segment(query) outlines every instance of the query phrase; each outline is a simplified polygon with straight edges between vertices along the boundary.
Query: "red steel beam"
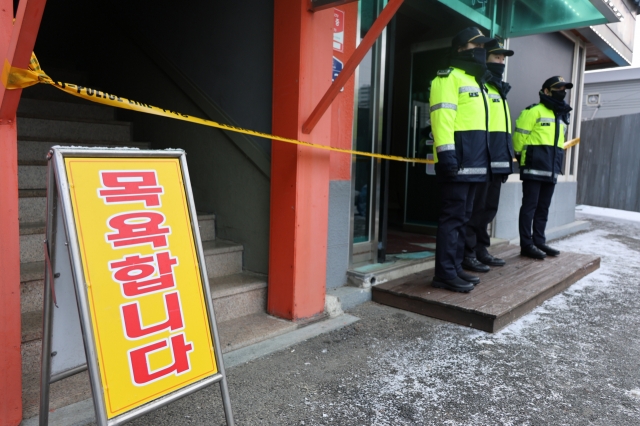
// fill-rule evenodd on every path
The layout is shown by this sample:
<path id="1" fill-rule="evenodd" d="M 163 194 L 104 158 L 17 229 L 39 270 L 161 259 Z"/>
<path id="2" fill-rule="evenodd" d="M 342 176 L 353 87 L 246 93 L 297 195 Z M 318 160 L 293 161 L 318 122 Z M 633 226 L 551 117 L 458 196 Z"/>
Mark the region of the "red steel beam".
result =
<path id="1" fill-rule="evenodd" d="M 0 425 L 15 426 L 20 424 L 22 416 L 21 319 L 20 302 L 20 259 L 18 201 L 18 176 L 16 112 L 22 90 L 8 90 L 0 83 L 0 396 Z M 7 64 L 16 67 L 27 68 L 35 42 L 46 0 L 21 0 L 13 24 L 13 0 L 0 0 L 0 70 Z"/>
<path id="2" fill-rule="evenodd" d="M 400 7 L 404 0 L 390 0 L 373 24 L 338 76 L 333 82 L 325 94 L 302 126 L 302 132 L 309 135 L 325 113 L 342 88 L 353 74 L 355 70 Z"/>
<path id="3" fill-rule="evenodd" d="M 12 66 L 18 68 L 27 68 L 30 60 L 37 36 L 45 6 L 46 0 L 21 0 L 19 4 L 10 40 L 7 46 L 4 42 L 0 53 L 3 57 L 1 66 L 5 66 L 6 62 Z M 7 90 L 3 85 L 0 89 L 0 124 L 5 124 L 10 120 L 14 120 L 22 89 Z M 12 11 L 12 1 L 2 0 L 2 14 L 6 13 L 7 10 Z M 8 24 L 3 18 L 2 26 L 11 25 L 9 20 Z"/>

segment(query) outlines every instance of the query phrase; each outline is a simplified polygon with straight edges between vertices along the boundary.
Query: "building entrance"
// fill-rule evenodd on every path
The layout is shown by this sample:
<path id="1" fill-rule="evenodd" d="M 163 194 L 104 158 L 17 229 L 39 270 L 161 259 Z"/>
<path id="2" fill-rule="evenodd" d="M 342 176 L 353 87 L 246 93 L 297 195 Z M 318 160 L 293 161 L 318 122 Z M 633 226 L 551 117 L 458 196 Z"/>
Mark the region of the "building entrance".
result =
<path id="1" fill-rule="evenodd" d="M 428 102 L 431 81 L 436 77 L 438 70 L 448 67 L 451 38 L 464 27 L 479 25 L 464 16 L 436 2 L 409 2 L 399 10 L 394 33 L 389 35 L 390 59 L 387 64 L 390 74 L 389 82 L 392 86 L 392 93 L 384 100 L 392 108 L 385 118 L 389 127 L 388 149 L 391 154 L 423 159 L 433 159 L 433 143 Z M 440 210 L 440 189 L 436 180 L 434 166 L 416 163 L 401 163 L 389 162 L 388 167 L 388 185 L 381 190 L 386 196 L 387 206 L 381 205 L 381 224 L 386 224 L 386 228 L 380 231 L 385 256 L 434 250 L 438 218 Z"/>

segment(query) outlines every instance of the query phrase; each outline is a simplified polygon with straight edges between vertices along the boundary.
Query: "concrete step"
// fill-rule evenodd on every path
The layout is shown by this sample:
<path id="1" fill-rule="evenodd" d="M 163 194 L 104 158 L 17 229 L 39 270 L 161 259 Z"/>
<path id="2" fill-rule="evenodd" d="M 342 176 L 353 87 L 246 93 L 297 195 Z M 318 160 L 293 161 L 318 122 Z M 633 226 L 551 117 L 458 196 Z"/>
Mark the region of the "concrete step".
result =
<path id="1" fill-rule="evenodd" d="M 270 316 L 263 312 L 249 315 L 222 322 L 217 322 L 221 344 L 221 352 L 225 353 L 287 333 L 298 328 L 298 324 Z M 26 419 L 37 415 L 39 404 L 39 384 L 41 345 L 41 341 L 33 341 L 22 344 L 23 417 Z M 85 371 L 50 385 L 50 410 L 55 410 L 70 404 L 87 399 L 91 394 L 90 384 L 87 372 Z"/>
<path id="2" fill-rule="evenodd" d="M 391 280 L 420 272 L 427 269 L 432 268 L 435 263 L 433 252 L 428 252 L 424 251 L 424 257 L 417 256 L 413 257 L 403 258 L 392 255 L 387 256 L 386 262 L 382 263 L 359 265 L 353 265 L 352 269 L 347 271 L 347 276 L 349 284 L 356 287 L 367 289 L 374 285 L 380 284 Z M 417 253 L 412 253 L 412 255 L 417 255 Z"/>
<path id="3" fill-rule="evenodd" d="M 25 98 L 43 100 L 49 100 L 76 103 L 89 103 L 89 101 L 83 99 L 69 94 L 53 86 L 45 84 L 39 84 L 23 89 L 21 98 Z M 74 83 L 78 85 L 83 83 Z M 57 79 L 55 76 L 51 78 Z M 73 83 L 73 80 L 68 82 Z"/>
<path id="4" fill-rule="evenodd" d="M 21 313 L 25 314 L 29 312 L 42 311 L 44 280 L 44 271 L 45 265 L 43 260 L 35 262 L 21 263 L 20 268 L 20 279 L 21 283 L 20 287 L 21 295 Z"/>
<path id="5" fill-rule="evenodd" d="M 46 189 L 37 189 L 35 190 L 19 190 L 19 224 L 38 222 L 45 222 L 46 218 Z"/>
<path id="6" fill-rule="evenodd" d="M 295 329 L 296 324 L 269 316 L 265 313 L 266 307 L 267 283 L 264 275 L 245 272 L 223 277 L 211 278 L 210 285 L 223 352 L 228 352 Z M 33 262 L 28 264 L 22 264 L 21 272 L 23 308 L 22 317 L 23 391 L 23 417 L 27 418 L 37 415 L 38 405 L 42 325 L 42 298 L 44 262 Z M 63 380 L 52 385 L 50 408 L 55 409 L 86 398 L 90 391 L 88 376 L 85 372 Z M 208 255 L 215 255 L 214 250 L 222 254 L 234 253 L 233 248 L 238 246 L 226 241 L 214 248 L 208 247 Z"/>
<path id="7" fill-rule="evenodd" d="M 45 226 L 44 222 L 29 222 L 25 223 L 21 223 L 20 231 L 21 235 L 20 246 L 22 254 L 24 248 L 25 255 L 24 259 L 20 264 L 20 308 L 23 313 L 42 309 L 42 290 L 44 286 L 44 249 L 42 243 L 45 238 Z M 198 224 L 200 227 L 200 237 L 206 242 L 215 239 L 215 215 L 202 213 L 198 215 Z M 222 282 L 218 285 L 221 289 L 232 285 Z"/>
<path id="8" fill-rule="evenodd" d="M 276 318 L 263 312 L 245 316 L 222 322 L 216 321 L 218 328 L 223 353 L 226 353 L 294 330 L 299 326 L 296 323 Z"/>
<path id="9" fill-rule="evenodd" d="M 40 388 L 41 352 L 41 340 L 33 340 L 22 344 L 21 348 L 22 360 L 23 411 L 23 418 L 27 418 L 32 417 L 38 414 Z M 50 390 L 50 409 L 59 408 L 84 399 L 91 396 L 91 390 L 88 376 L 86 371 L 52 384 Z"/>
<path id="10" fill-rule="evenodd" d="M 42 309 L 34 311 L 24 312 L 21 315 L 21 326 L 22 344 L 27 343 L 33 341 L 41 341 L 42 337 Z"/>
<path id="11" fill-rule="evenodd" d="M 54 66 L 49 65 L 45 63 L 41 63 L 44 72 L 55 81 L 61 81 L 67 83 L 72 83 L 81 85 L 85 85 L 89 82 L 87 73 L 81 70 L 65 68 L 61 68 Z M 44 84 L 40 84 L 41 86 L 45 86 Z"/>
<path id="12" fill-rule="evenodd" d="M 42 190 L 46 189 L 47 170 L 46 161 L 40 161 L 39 164 L 21 165 L 18 166 L 18 186 L 19 190 Z"/>
<path id="13" fill-rule="evenodd" d="M 62 139 L 68 141 L 86 142 L 105 141 L 120 143 L 126 143 L 131 141 L 131 123 L 118 121 L 108 121 L 69 119 L 59 119 L 41 118 L 29 116 L 18 116 L 17 121 L 17 130 L 19 139 L 40 138 L 38 139 L 49 138 Z"/>
<path id="14" fill-rule="evenodd" d="M 266 312 L 267 294 L 267 285 L 266 276 L 252 273 L 242 273 L 211 280 L 210 285 L 217 322 L 224 322 L 233 320 L 237 318 Z M 21 291 L 21 302 L 24 296 L 24 306 L 21 307 L 22 343 L 28 343 L 42 338 L 42 309 L 44 280 L 40 279 L 24 282 Z M 34 268 L 39 267 L 40 277 L 44 276 L 44 262 L 34 262 L 29 264 Z"/>
<path id="15" fill-rule="evenodd" d="M 210 286 L 216 319 L 217 321 L 222 322 L 231 320 L 248 315 L 266 312 L 267 296 L 267 277 L 264 275 L 246 272 L 220 277 L 210 279 Z"/>
<path id="16" fill-rule="evenodd" d="M 19 183 L 19 219 L 20 223 L 39 222 L 44 222 L 46 218 L 46 190 L 47 166 L 34 164 L 28 165 L 19 165 L 18 185 Z M 215 239 L 215 224 L 213 215 L 199 215 L 201 237 L 203 241 Z M 41 160 L 40 164 L 45 164 Z"/>
<path id="17" fill-rule="evenodd" d="M 20 223 L 20 263 L 26 263 L 42 261 L 44 260 L 44 249 L 43 242 L 45 239 L 45 222 L 33 222 L 31 223 Z"/>
<path id="18" fill-rule="evenodd" d="M 198 223 L 201 238 L 201 242 L 215 240 L 216 233 L 215 230 L 215 214 L 197 213 Z"/>
<path id="19" fill-rule="evenodd" d="M 208 270 L 211 277 L 212 270 L 217 273 L 216 277 L 234 274 L 242 272 L 242 246 L 229 241 L 215 240 L 215 216 L 211 214 L 198 215 L 198 219 Z M 44 260 L 44 252 L 43 243 L 45 239 L 46 225 L 44 220 L 29 222 L 20 220 L 20 255 L 21 263 L 39 262 Z M 23 199 L 34 206 L 43 203 L 42 197 L 34 197 L 37 201 L 28 201 L 27 197 Z M 35 216 L 37 211 L 28 211 L 29 216 Z M 46 205 L 41 217 L 46 216 Z M 204 241 L 205 237 L 209 241 Z"/>
<path id="20" fill-rule="evenodd" d="M 36 161 L 44 161 L 51 147 L 56 145 L 63 146 L 103 147 L 132 147 L 142 149 L 148 149 L 152 146 L 147 142 L 133 142 L 119 143 L 115 144 L 109 141 L 99 141 L 89 142 L 85 141 L 79 142 L 72 142 L 65 140 L 57 140 L 53 138 L 47 138 L 39 140 L 34 138 L 24 139 L 18 141 L 18 162 L 21 164 L 31 164 Z"/>
<path id="21" fill-rule="evenodd" d="M 83 103 L 65 102 L 37 99 L 21 98 L 17 112 L 19 116 L 23 115 L 34 116 L 45 118 L 59 118 L 114 121 L 116 118 L 116 112 L 115 108 L 90 102 Z"/>
<path id="22" fill-rule="evenodd" d="M 214 278 L 241 273 L 243 262 L 243 246 L 231 241 L 216 239 L 217 240 L 203 242 L 203 247 L 207 271 L 210 278 Z"/>

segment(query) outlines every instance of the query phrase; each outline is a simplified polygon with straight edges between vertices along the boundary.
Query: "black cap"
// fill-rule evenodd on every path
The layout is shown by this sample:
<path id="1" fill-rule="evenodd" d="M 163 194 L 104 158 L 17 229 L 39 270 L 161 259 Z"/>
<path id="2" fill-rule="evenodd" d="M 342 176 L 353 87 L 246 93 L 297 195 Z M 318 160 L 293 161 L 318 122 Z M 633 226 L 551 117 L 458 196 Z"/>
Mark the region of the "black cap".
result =
<path id="1" fill-rule="evenodd" d="M 476 27 L 469 27 L 459 32 L 453 39 L 451 47 L 455 49 L 465 45 L 470 42 L 478 44 L 482 44 L 490 42 L 492 39 L 486 36 Z"/>
<path id="2" fill-rule="evenodd" d="M 513 56 L 515 51 L 504 49 L 504 44 L 496 39 L 492 39 L 491 41 L 487 42 L 484 46 L 487 52 L 487 56 L 490 54 L 502 54 L 506 56 Z"/>
<path id="3" fill-rule="evenodd" d="M 564 77 L 559 76 L 555 76 L 546 80 L 543 84 L 542 89 L 548 89 L 564 87 L 568 89 L 572 89 L 574 85 L 570 82 L 565 81 Z"/>

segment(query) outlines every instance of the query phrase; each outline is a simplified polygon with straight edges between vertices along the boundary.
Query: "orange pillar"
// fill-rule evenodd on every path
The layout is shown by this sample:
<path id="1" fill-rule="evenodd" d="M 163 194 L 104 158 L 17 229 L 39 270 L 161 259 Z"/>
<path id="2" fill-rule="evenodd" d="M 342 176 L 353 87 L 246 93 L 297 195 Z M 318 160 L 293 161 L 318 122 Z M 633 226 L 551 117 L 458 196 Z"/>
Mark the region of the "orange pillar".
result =
<path id="1" fill-rule="evenodd" d="M 10 123 L 0 123 L 0 312 L 0 398 L 0 425 L 18 425 L 22 419 L 21 362 L 21 326 L 20 303 L 20 264 L 18 208 L 17 138 L 15 120 Z"/>
<path id="2" fill-rule="evenodd" d="M 20 274 L 19 228 L 18 219 L 18 181 L 17 158 L 17 136 L 14 110 L 12 116 L 0 118 L 0 343 L 0 414 L 0 425 L 18 425 L 22 419 L 21 358 Z M 3 0 L 0 14 L 0 55 L 3 59 L 8 52 L 12 33 L 13 7 L 13 0 Z M 6 90 L 0 84 L 0 90 Z"/>
<path id="3" fill-rule="evenodd" d="M 22 90 L 8 90 L 0 83 L 0 426 L 14 426 L 20 424 L 22 417 L 22 399 L 20 277 L 19 222 L 18 215 L 18 174 L 16 112 Z M 12 65 L 19 68 L 27 68 L 35 42 L 46 0 L 21 0 L 13 24 L 13 0 L 0 0 L 0 57 L 3 65 Z"/>
<path id="4" fill-rule="evenodd" d="M 325 295 L 329 175 L 329 152 L 273 141 L 272 148 L 268 313 L 291 320 L 310 318 L 323 312 Z M 274 0 L 274 56 L 272 133 L 277 135 L 326 145 L 330 145 L 331 125 L 331 113 L 326 114 L 310 134 L 302 134 L 302 126 L 331 84 L 332 68 L 332 9 L 312 13 L 307 10 L 307 2 L 299 0 Z"/>

